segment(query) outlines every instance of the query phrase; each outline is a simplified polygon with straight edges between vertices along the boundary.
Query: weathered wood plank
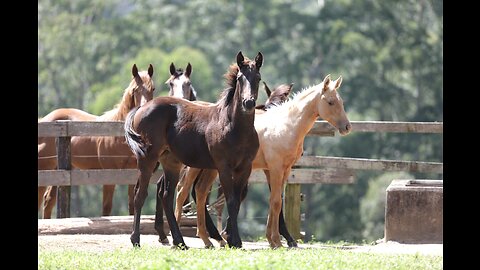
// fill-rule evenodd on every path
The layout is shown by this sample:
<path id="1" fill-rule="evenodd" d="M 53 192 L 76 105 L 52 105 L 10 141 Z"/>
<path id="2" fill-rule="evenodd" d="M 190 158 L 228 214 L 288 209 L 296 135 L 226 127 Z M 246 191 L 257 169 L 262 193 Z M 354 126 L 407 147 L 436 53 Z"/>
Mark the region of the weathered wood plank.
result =
<path id="1" fill-rule="evenodd" d="M 409 122 L 387 121 L 351 121 L 352 128 L 352 132 L 384 132 L 407 133 L 443 133 L 443 122 Z M 312 129 L 316 132 L 336 130 L 326 121 L 322 120 L 320 121 L 316 121 Z"/>
<path id="2" fill-rule="evenodd" d="M 69 170 L 38 170 L 38 186 L 53 186 L 51 185 L 60 186 L 66 186 L 70 185 L 70 177 L 71 171 Z"/>
<path id="3" fill-rule="evenodd" d="M 124 136 L 123 121 L 110 121 L 100 122 L 78 121 L 66 121 L 62 120 L 54 122 L 44 122 L 38 123 L 38 136 L 81 136 L 85 135 L 96 136 Z M 385 121 L 351 121 L 353 132 L 384 132 L 407 133 L 443 133 L 443 122 L 407 122 Z M 314 135 L 319 136 L 334 136 L 336 129 L 326 121 L 322 120 L 316 122 L 308 134 L 310 136 Z"/>
<path id="4" fill-rule="evenodd" d="M 309 184 L 313 183 L 336 184 L 350 184 L 354 182 L 353 172 L 347 169 L 321 168 L 316 168 L 314 169 L 292 169 L 287 181 L 288 183 L 293 184 Z M 249 179 L 249 183 L 266 183 L 266 179 L 263 171 L 259 170 L 254 170 Z"/>
<path id="5" fill-rule="evenodd" d="M 38 219 L 38 235 L 67 234 L 129 234 L 132 232 L 133 216 L 101 216 L 103 217 L 83 218 L 48 219 Z M 196 236 L 196 217 L 187 217 L 183 216 L 180 221 L 179 224 L 182 235 L 192 237 Z M 155 219 L 154 215 L 141 215 L 140 230 L 142 234 L 157 234 L 154 228 L 154 223 Z M 164 217 L 164 231 L 168 233 L 169 229 L 168 223 Z"/>
<path id="6" fill-rule="evenodd" d="M 59 185 L 69 185 L 68 179 L 71 175 L 71 185 L 93 185 L 116 184 L 122 185 L 125 184 L 135 184 L 137 179 L 137 169 L 93 169 L 91 170 L 71 170 L 70 175 L 63 173 L 56 174 L 51 171 L 38 171 L 38 186 Z M 291 174 L 288 179 L 288 183 L 307 183 L 346 184 L 353 183 L 354 180 L 352 171 L 348 170 L 329 168 L 322 168 L 318 169 L 292 169 Z M 251 183 L 266 183 L 266 179 L 262 170 L 256 170 L 252 172 L 249 181 Z M 164 171 L 159 170 L 153 174 L 150 180 L 150 184 L 155 184 Z M 48 178 L 50 175 L 55 176 L 50 179 Z"/>
<path id="7" fill-rule="evenodd" d="M 68 131 L 71 136 L 117 136 L 124 137 L 124 121 L 116 121 L 94 122 L 87 122 L 81 121 L 81 125 L 79 121 L 71 122 L 68 123 Z"/>
<path id="8" fill-rule="evenodd" d="M 66 121 L 57 121 L 55 122 L 44 122 L 38 123 L 38 136 L 41 137 L 52 137 L 63 136 L 67 136 L 67 126 L 64 122 Z"/>
<path id="9" fill-rule="evenodd" d="M 71 146 L 70 141 L 71 137 L 68 136 L 64 137 L 58 137 L 56 140 L 57 159 L 58 169 L 61 170 L 71 170 Z M 59 186 L 57 189 L 57 218 L 66 218 L 70 217 L 70 210 L 71 186 Z"/>
<path id="10" fill-rule="evenodd" d="M 303 236 L 300 232 L 301 228 L 300 210 L 301 206 L 301 197 L 300 193 L 301 189 L 301 184 L 287 184 L 285 191 L 285 202 L 284 206 L 285 212 L 285 221 L 287 228 L 289 232 L 293 238 L 298 240 L 303 238 Z"/>
<path id="11" fill-rule="evenodd" d="M 90 170 L 72 170 L 71 174 L 72 180 L 72 185 L 100 185 L 109 184 L 128 185 L 135 184 L 138 177 L 138 173 L 137 169 L 94 169 Z M 150 184 L 155 184 L 160 177 L 163 173 L 163 170 L 158 169 L 152 176 L 150 180 Z"/>
<path id="12" fill-rule="evenodd" d="M 344 168 L 353 169 L 368 170 L 391 171 L 425 172 L 432 173 L 439 173 L 443 174 L 443 163 L 433 162 L 408 161 L 394 160 L 365 159 L 361 158 L 330 157 L 322 156 L 302 156 L 296 164 L 297 166 L 314 167 Z"/>

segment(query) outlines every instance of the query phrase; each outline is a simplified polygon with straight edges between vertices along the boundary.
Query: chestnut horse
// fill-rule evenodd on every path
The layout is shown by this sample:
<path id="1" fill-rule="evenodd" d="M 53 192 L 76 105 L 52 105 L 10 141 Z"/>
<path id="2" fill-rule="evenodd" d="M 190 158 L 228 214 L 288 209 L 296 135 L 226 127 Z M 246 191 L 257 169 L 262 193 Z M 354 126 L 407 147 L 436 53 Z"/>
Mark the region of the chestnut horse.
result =
<path id="1" fill-rule="evenodd" d="M 96 138 L 97 148 L 89 155 L 85 155 L 82 157 L 90 157 L 90 165 L 87 169 L 93 169 L 97 168 L 108 169 L 121 169 L 136 168 L 136 160 L 132 152 L 125 144 L 124 137 L 109 137 L 104 136 Z M 193 68 L 189 62 L 184 73 L 182 69 L 176 69 L 174 63 L 170 63 L 170 77 L 165 83 L 170 87 L 169 95 L 181 97 L 190 100 L 196 100 L 196 93 L 190 81 L 190 76 Z M 92 115 L 77 109 L 57 109 L 41 120 L 44 121 L 65 120 L 82 121 L 93 121 L 98 120 L 103 121 L 98 116 Z M 112 204 L 115 185 L 103 185 L 103 201 L 102 214 L 106 216 L 111 214 Z M 54 206 L 56 201 L 56 187 L 49 187 L 45 196 L 45 203 L 44 218 L 50 218 Z M 49 161 L 51 165 L 40 167 L 40 160 L 39 163 L 39 169 L 52 169 L 56 168 L 55 138 L 50 138 L 49 147 L 54 156 Z M 133 215 L 133 185 L 128 185 L 128 205 L 130 215 Z M 40 208 L 43 193 L 40 189 L 46 187 L 39 187 L 39 207 Z M 72 149 L 76 146 L 78 141 L 76 139 L 72 145 Z M 86 140 L 80 140 L 80 145 Z M 153 66 L 150 74 L 153 74 Z M 77 164 L 72 162 L 74 167 Z M 72 154 L 77 152 L 72 150 Z M 153 94 L 149 99 L 153 98 Z"/>
<path id="2" fill-rule="evenodd" d="M 183 249 L 187 249 L 173 212 L 173 196 L 183 164 L 198 168 L 215 169 L 219 171 L 220 180 L 225 194 L 231 227 L 226 241 L 232 247 L 242 247 L 237 225 L 237 218 L 241 200 L 244 195 L 253 160 L 259 147 L 257 135 L 254 126 L 255 108 L 260 78 L 260 68 L 263 62 L 263 55 L 259 52 L 253 61 L 245 57 L 240 51 L 236 57 L 236 64 L 232 64 L 225 76 L 227 85 L 220 98 L 214 105 L 204 105 L 172 97 L 158 97 L 144 105 L 131 111 L 127 116 L 125 123 L 125 136 L 128 144 L 136 156 L 139 175 L 135 189 L 133 231 L 130 238 L 134 246 L 140 246 L 140 215 L 147 193 L 147 185 L 158 160 L 161 164 L 164 172 L 163 181 L 157 181 L 157 208 L 155 222 L 155 228 L 159 227 L 159 220 L 164 218 L 159 214 L 159 207 L 163 206 L 170 229 L 174 245 Z M 166 238 L 163 229 L 158 231 L 160 242 Z"/>
<path id="3" fill-rule="evenodd" d="M 297 94 L 290 100 L 278 106 L 274 106 L 264 113 L 255 116 L 255 128 L 259 137 L 260 146 L 252 165 L 253 169 L 263 169 L 271 192 L 270 197 L 270 208 L 267 223 L 266 237 L 272 248 L 283 247 L 280 238 L 280 232 L 286 239 L 289 247 L 297 246 L 296 241 L 289 234 L 285 224 L 282 209 L 282 193 L 291 169 L 300 157 L 303 151 L 303 142 L 305 137 L 318 117 L 322 118 L 338 129 L 341 135 L 347 135 L 351 130 L 351 125 L 344 110 L 343 101 L 337 91 L 341 84 L 343 78 L 339 77 L 336 81 L 331 82 L 330 75 L 327 75 L 322 83 L 306 89 Z M 195 187 L 197 207 L 197 231 L 199 236 L 208 248 L 213 244 L 208 240 L 207 230 L 212 237 L 218 233 L 205 207 L 206 197 L 215 179 L 217 172 L 213 170 L 201 170 L 190 167 L 186 173 L 184 187 L 187 191 L 197 176 Z M 226 234 L 229 235 L 229 223 L 227 218 Z M 177 219 L 179 213 L 177 208 Z"/>
<path id="4" fill-rule="evenodd" d="M 110 168 L 106 166 L 120 167 L 125 168 L 129 163 L 131 167 L 135 166 L 135 159 L 130 150 L 126 145 L 123 137 L 117 137 L 97 136 L 93 137 L 81 136 L 72 136 L 71 143 L 72 167 L 83 169 L 95 169 Z M 38 122 L 45 122 L 59 120 L 88 121 L 123 121 L 126 115 L 133 107 L 142 105 L 153 98 L 153 92 L 155 89 L 153 78 L 153 65 L 149 66 L 148 71 L 139 72 L 135 63 L 132 67 L 132 73 L 133 77 L 129 85 L 125 90 L 121 102 L 113 109 L 100 116 L 96 116 L 77 109 L 68 108 L 54 110 Z M 57 166 L 55 141 L 55 137 L 38 137 L 39 148 L 38 157 L 38 169 L 43 170 L 54 170 Z M 54 206 L 56 201 L 56 187 L 49 187 L 44 195 L 45 199 L 44 218 L 50 218 Z M 114 185 L 105 185 L 103 195 L 103 215 L 109 215 L 111 211 Z M 38 208 L 40 209 L 43 193 L 46 187 L 39 187 L 38 202 Z M 114 152 L 105 152 L 109 148 L 114 149 Z"/>
<path id="5" fill-rule="evenodd" d="M 194 180 L 198 178 L 199 173 L 202 169 L 196 169 L 192 168 L 187 170 L 188 174 L 187 176 L 184 172 L 181 176 L 177 185 L 177 192 L 175 214 L 177 222 L 180 221 L 183 208 L 181 202 L 188 198 L 188 192 L 193 183 Z M 255 113 L 258 114 L 264 113 L 267 109 L 280 104 L 287 100 L 293 86 L 293 83 L 288 85 L 284 84 L 278 85 L 272 92 L 265 82 L 263 82 L 266 93 L 268 98 L 264 104 L 257 105 Z M 209 233 L 213 230 L 213 232 L 210 236 L 219 242 L 220 246 L 224 246 L 226 244 L 215 227 L 211 228 L 213 223 L 208 215 L 206 220 Z M 223 203 L 216 207 L 216 212 L 218 213 L 217 220 L 217 224 L 221 227 L 221 213 L 223 209 Z M 217 196 L 217 201 L 223 194 L 223 190 L 220 184 L 219 184 Z M 206 243 L 207 248 L 214 246 L 207 244 L 209 242 L 207 238 L 202 238 Z M 192 196 L 195 201 L 195 189 L 192 189 Z M 197 232 L 197 235 L 204 235 L 206 234 Z M 197 229 L 203 227 L 197 225 Z M 186 165 L 184 169 L 188 168 Z M 217 175 L 215 171 L 215 178 Z M 208 202 L 208 195 L 207 200 Z"/>

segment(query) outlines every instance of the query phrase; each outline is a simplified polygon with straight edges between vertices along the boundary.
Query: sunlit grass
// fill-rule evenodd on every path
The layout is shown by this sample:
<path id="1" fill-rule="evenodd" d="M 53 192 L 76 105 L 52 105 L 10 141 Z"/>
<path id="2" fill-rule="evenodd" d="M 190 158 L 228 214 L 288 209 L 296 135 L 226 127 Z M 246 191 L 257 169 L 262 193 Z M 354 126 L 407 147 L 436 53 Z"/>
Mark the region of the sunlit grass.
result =
<path id="1" fill-rule="evenodd" d="M 282 248 L 275 250 L 267 249 L 251 250 L 220 248 L 212 250 L 192 248 L 186 251 L 166 248 L 147 247 L 137 248 L 139 249 L 107 251 L 103 252 L 71 251 L 71 250 L 48 252 L 39 250 L 38 269 L 321 269 L 443 269 L 443 256 L 428 256 L 416 254 L 389 255 L 372 253 L 356 252 L 333 248 L 318 249 L 292 249 Z"/>

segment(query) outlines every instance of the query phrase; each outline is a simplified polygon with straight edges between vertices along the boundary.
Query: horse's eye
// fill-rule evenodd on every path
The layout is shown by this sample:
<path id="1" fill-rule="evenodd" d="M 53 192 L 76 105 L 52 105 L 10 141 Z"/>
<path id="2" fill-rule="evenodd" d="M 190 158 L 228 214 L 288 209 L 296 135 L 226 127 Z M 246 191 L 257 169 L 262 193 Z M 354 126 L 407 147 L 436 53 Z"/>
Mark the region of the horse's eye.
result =
<path id="1" fill-rule="evenodd" d="M 153 87 L 152 92 L 155 91 L 155 87 L 154 89 Z"/>

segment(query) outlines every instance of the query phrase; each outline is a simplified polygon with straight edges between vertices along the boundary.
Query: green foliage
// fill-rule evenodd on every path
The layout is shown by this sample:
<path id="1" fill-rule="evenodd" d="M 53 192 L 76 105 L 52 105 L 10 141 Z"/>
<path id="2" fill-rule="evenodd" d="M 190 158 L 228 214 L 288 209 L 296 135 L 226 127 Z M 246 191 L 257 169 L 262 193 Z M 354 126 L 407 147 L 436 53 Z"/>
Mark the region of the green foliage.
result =
<path id="1" fill-rule="evenodd" d="M 93 265 L 95 269 L 443 269 L 443 257 L 437 256 L 428 256 L 404 254 L 400 255 L 378 254 L 355 252 L 333 248 L 299 249 L 279 249 L 275 250 L 265 249 L 258 250 L 224 249 L 212 250 L 192 248 L 186 251 L 177 250 L 168 248 L 148 247 L 142 247 L 141 249 L 119 250 L 100 252 L 69 251 L 47 252 L 40 250 L 38 258 L 38 269 L 92 269 Z"/>

